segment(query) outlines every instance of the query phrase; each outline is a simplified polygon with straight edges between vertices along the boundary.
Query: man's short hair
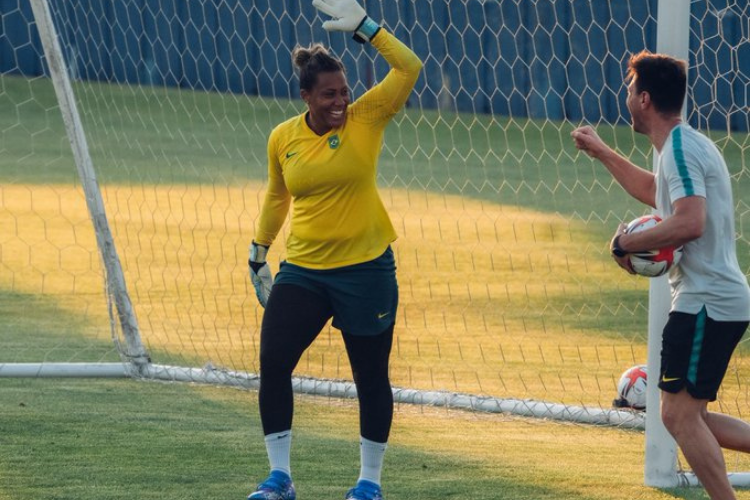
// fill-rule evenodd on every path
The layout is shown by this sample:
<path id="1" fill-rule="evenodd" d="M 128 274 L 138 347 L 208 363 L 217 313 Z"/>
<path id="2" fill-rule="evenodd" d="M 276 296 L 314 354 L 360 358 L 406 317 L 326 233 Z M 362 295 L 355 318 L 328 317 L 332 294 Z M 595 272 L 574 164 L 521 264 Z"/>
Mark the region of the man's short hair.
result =
<path id="1" fill-rule="evenodd" d="M 664 114 L 677 114 L 681 112 L 686 93 L 687 65 L 685 61 L 663 54 L 653 53 L 645 50 L 633 55 L 629 59 L 626 81 L 630 82 L 635 77 L 635 92 L 648 92 L 656 110 Z"/>

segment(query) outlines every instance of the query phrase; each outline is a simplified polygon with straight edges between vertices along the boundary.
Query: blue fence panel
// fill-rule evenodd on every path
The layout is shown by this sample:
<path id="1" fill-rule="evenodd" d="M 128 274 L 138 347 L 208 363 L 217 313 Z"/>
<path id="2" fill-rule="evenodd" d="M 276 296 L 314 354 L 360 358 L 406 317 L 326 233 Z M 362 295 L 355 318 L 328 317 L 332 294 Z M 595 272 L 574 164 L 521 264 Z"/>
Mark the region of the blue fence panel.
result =
<path id="1" fill-rule="evenodd" d="M 146 69 L 149 79 L 153 81 L 155 85 L 180 86 L 182 81 L 181 53 L 185 44 L 184 31 L 178 28 L 174 20 L 184 17 L 185 4 L 181 2 L 162 2 L 154 13 L 152 4 L 151 13 L 155 39 L 151 41 L 151 52 L 152 58 L 147 65 Z"/>
<path id="2" fill-rule="evenodd" d="M 31 29 L 30 25 L 33 23 L 33 15 L 29 2 L 22 2 L 19 7 L 18 0 L 0 0 L 0 11 L 3 15 L 0 25 L 0 72 L 5 73 L 32 76 L 43 74 L 44 68 L 39 56 L 40 52 L 40 44 L 36 29 Z"/>
<path id="3" fill-rule="evenodd" d="M 727 114 L 729 118 L 729 126 L 735 130 L 748 130 L 748 94 L 750 87 L 750 75 L 746 72 L 750 65 L 750 24 L 741 22 L 742 11 L 740 6 L 726 0 L 712 0 L 712 2 L 700 2 L 693 5 L 694 21 L 690 27 L 695 36 L 691 37 L 691 50 L 701 64 L 697 69 L 691 68 L 690 80 L 692 85 L 691 100 L 688 109 L 693 110 L 691 114 L 699 125 L 720 128 L 727 127 Z"/>
<path id="4" fill-rule="evenodd" d="M 655 50 L 657 0 L 641 2 L 610 2 L 535 0 L 412 2 L 400 0 L 367 2 L 368 13 L 382 22 L 424 60 L 424 70 L 409 101 L 425 108 L 450 108 L 458 111 L 591 122 L 627 122 L 622 83 L 628 55 L 643 49 Z M 353 47 L 349 34 L 325 32 L 320 25 L 323 18 L 308 2 L 280 2 L 276 0 L 204 0 L 191 2 L 159 0 L 82 1 L 51 3 L 60 34 L 66 41 L 66 56 L 73 75 L 81 79 L 177 87 L 297 99 L 299 91 L 291 59 L 293 47 L 321 41 L 343 60 L 355 95 L 360 95 L 390 69 L 370 46 Z M 740 21 L 745 14 L 730 0 L 693 3 L 691 51 L 699 61 L 690 68 L 690 122 L 701 127 L 726 127 L 727 117 L 732 130 L 749 130 L 750 76 L 739 71 L 750 66 L 750 26 Z M 0 0 L 4 21 L 0 27 L 0 72 L 33 76 L 45 73 L 29 3 L 16 0 Z"/>

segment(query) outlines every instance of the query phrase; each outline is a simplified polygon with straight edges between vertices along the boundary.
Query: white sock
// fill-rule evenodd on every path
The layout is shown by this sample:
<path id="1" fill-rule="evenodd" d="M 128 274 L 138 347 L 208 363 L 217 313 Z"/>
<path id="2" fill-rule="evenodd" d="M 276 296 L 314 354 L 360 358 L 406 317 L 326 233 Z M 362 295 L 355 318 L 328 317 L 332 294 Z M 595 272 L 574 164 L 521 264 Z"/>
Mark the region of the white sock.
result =
<path id="1" fill-rule="evenodd" d="M 364 479 L 379 485 L 381 484 L 381 475 L 385 451 L 387 447 L 387 443 L 379 443 L 360 437 L 361 462 L 360 479 Z"/>
<path id="2" fill-rule="evenodd" d="M 290 461 L 291 438 L 292 434 L 291 430 L 270 434 L 265 436 L 265 442 L 271 470 L 280 470 L 291 476 Z"/>

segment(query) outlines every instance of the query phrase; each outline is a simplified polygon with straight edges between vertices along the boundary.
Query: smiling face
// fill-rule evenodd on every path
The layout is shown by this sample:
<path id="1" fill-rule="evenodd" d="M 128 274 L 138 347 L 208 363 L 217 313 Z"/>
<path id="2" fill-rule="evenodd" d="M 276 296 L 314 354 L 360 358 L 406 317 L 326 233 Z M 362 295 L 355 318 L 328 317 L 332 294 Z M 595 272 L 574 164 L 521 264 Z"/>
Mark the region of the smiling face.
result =
<path id="1" fill-rule="evenodd" d="M 317 82 L 310 91 L 301 90 L 301 95 L 309 107 L 308 124 L 315 133 L 322 135 L 335 128 L 343 126 L 346 120 L 346 111 L 350 101 L 349 91 L 345 75 L 341 70 L 333 72 L 322 72 L 317 75 Z"/>

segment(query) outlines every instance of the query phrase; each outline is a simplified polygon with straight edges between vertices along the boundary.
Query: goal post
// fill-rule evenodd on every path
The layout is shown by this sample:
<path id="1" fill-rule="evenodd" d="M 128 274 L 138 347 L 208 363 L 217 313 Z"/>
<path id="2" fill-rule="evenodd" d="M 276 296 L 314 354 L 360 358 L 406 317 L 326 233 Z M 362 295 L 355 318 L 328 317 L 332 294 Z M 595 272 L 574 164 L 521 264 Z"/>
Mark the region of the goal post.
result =
<path id="1" fill-rule="evenodd" d="M 673 54 L 691 62 L 686 120 L 715 139 L 730 163 L 742 269 L 750 276 L 750 176 L 746 88 L 750 88 L 750 14 L 740 1 L 577 2 L 573 0 L 408 2 L 403 0 L 364 1 L 368 12 L 419 54 L 425 68 L 405 108 L 388 126 L 377 175 L 381 194 L 399 236 L 395 244 L 401 298 L 390 368 L 396 402 L 536 417 L 645 430 L 645 483 L 657 487 L 696 484 L 695 476 L 678 468 L 680 454 L 660 420 L 657 384 L 648 384 L 647 413 L 612 408 L 621 372 L 645 361 L 652 377 L 659 373 L 660 334 L 670 305 L 667 279 L 647 280 L 621 273 L 611 261 L 606 243 L 617 224 L 645 213 L 595 162 L 575 149 L 569 134 L 579 124 L 592 123 L 617 149 L 642 166 L 652 160 L 650 144 L 630 129 L 622 83 L 628 56 L 645 48 Z M 0 314 L 15 318 L 19 333 L 0 335 L 0 377 L 133 377 L 258 388 L 261 310 L 247 276 L 247 253 L 266 188 L 266 139 L 274 126 L 304 110 L 290 58 L 293 47 L 321 41 L 343 60 L 354 99 L 384 77 L 389 68 L 370 46 L 361 47 L 341 33 L 327 34 L 310 2 L 210 2 L 9 0 L 0 4 L 0 215 Z M 357 397 L 339 333 L 328 325 L 301 360 L 294 377 L 294 392 L 344 398 Z M 716 404 L 726 413 L 749 419 L 747 344 L 742 342 Z M 284 257 L 286 227 L 268 255 L 274 272 Z M 732 470 L 750 470 L 750 463 L 738 458 L 727 463 Z M 731 474 L 733 485 L 748 485 L 747 474 Z"/>
<path id="2" fill-rule="evenodd" d="M 677 444 L 662 422 L 660 412 L 656 411 L 660 406 L 660 391 L 657 384 L 652 383 L 647 386 L 647 407 L 655 410 L 647 412 L 645 426 L 645 459 L 644 476 L 646 485 L 657 487 L 696 486 L 700 484 L 694 473 L 678 471 L 677 465 L 678 457 Z M 690 62 L 690 37 L 691 3 L 678 0 L 659 0 L 658 5 L 657 36 L 656 51 Z M 667 276 L 650 280 L 648 326 L 648 372 L 652 378 L 659 376 L 662 339 L 662 332 L 667 321 L 671 302 L 671 296 Z M 730 473 L 729 478 L 732 485 L 745 487 L 750 486 L 750 473 Z M 683 118 L 687 119 L 686 102 L 683 108 Z M 652 165 L 656 169 L 656 154 Z"/>
<path id="3" fill-rule="evenodd" d="M 662 487 L 673 487 L 678 485 L 680 478 L 677 471 L 677 444 L 667 430 L 662 421 L 660 411 L 649 411 L 646 415 L 644 481 L 647 486 Z M 659 0 L 658 10 L 656 50 L 689 62 L 690 2 L 683 2 L 679 0 Z M 667 276 L 651 279 L 649 289 L 648 328 L 648 346 L 647 367 L 651 380 L 657 380 L 660 372 L 660 361 L 663 329 L 667 322 L 671 301 L 671 296 Z M 660 409 L 660 391 L 657 384 L 651 382 L 647 387 L 647 408 Z M 656 168 L 656 157 L 654 153 L 653 168 Z"/>
<path id="4" fill-rule="evenodd" d="M 105 280 L 107 296 L 112 298 L 119 325 L 126 341 L 120 352 L 126 362 L 132 363 L 137 370 L 149 362 L 147 354 L 142 344 L 137 321 L 127 288 L 120 261 L 110 229 L 102 197 L 92 163 L 86 138 L 58 37 L 47 0 L 30 0 L 37 28 L 61 113 L 80 179 L 101 258 L 105 269 Z M 71 365 L 72 374 L 77 365 Z"/>

